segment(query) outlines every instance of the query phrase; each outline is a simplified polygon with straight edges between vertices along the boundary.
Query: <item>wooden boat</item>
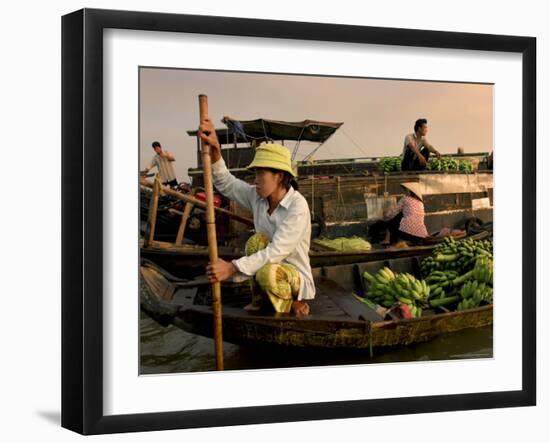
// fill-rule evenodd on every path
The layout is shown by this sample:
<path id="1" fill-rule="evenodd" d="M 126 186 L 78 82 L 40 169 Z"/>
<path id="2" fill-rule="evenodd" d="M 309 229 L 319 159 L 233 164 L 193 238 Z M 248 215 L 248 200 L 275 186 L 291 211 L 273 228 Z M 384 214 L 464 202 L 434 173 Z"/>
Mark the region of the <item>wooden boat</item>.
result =
<path id="1" fill-rule="evenodd" d="M 207 246 L 189 245 L 174 246 L 174 244 L 155 241 L 147 247 L 143 247 L 143 241 L 140 245 L 140 251 L 141 257 L 154 262 L 175 276 L 183 278 L 191 278 L 202 274 L 208 262 L 208 250 Z M 338 265 L 408 257 L 429 254 L 437 244 L 436 240 L 432 239 L 429 244 L 404 248 L 389 247 L 385 248 L 374 244 L 372 249 L 364 251 L 335 251 L 312 242 L 310 252 L 310 263 L 312 267 L 319 267 L 331 265 Z M 243 249 L 224 246 L 218 246 L 218 257 L 228 261 L 242 257 L 244 253 Z M 468 237 L 477 240 L 485 239 L 489 234 L 484 231 Z M 443 237 L 438 240 L 443 241 Z"/>
<path id="2" fill-rule="evenodd" d="M 439 335 L 492 324 L 493 306 L 489 305 L 460 312 L 448 312 L 425 310 L 421 317 L 406 320 L 395 317 L 387 319 L 358 299 L 355 294 L 361 295 L 364 290 L 361 274 L 366 270 L 373 273 L 385 265 L 397 272 L 411 272 L 418 275 L 419 257 L 407 257 L 364 263 L 330 266 L 313 269 L 317 291 L 315 299 L 310 302 L 311 312 L 308 317 L 297 317 L 292 314 L 280 314 L 268 312 L 249 312 L 242 309 L 250 300 L 249 283 L 222 283 L 223 317 L 223 336 L 225 341 L 237 344 L 253 344 L 270 345 L 291 348 L 312 348 L 356 350 L 405 345 L 429 340 Z M 192 281 L 179 279 L 151 262 L 143 260 L 140 269 L 140 298 L 142 308 L 163 325 L 172 324 L 188 332 L 208 337 L 213 336 L 213 321 L 210 286 L 204 278 Z"/>

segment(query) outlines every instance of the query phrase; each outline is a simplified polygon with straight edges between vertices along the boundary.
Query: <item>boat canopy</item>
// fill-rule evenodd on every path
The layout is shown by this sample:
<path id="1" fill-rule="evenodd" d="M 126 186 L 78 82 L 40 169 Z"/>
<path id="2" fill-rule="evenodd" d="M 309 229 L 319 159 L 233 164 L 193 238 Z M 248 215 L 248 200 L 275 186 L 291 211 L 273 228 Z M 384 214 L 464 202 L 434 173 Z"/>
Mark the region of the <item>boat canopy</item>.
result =
<path id="1" fill-rule="evenodd" d="M 221 144 L 230 144 L 256 141 L 279 140 L 309 141 L 323 143 L 344 123 L 342 122 L 325 122 L 313 120 L 306 120 L 295 122 L 273 120 L 261 118 L 253 120 L 240 120 L 225 116 L 222 121 L 229 128 L 215 129 Z M 187 131 L 189 136 L 197 136 L 197 130 Z"/>
<path id="2" fill-rule="evenodd" d="M 325 122 L 313 120 L 305 120 L 297 122 L 280 121 L 260 118 L 255 120 L 239 120 L 229 117 L 224 117 L 222 120 L 233 133 L 250 139 L 263 140 L 269 139 L 274 140 L 293 140 L 300 141 L 305 140 L 315 142 L 324 143 L 344 122 Z"/>

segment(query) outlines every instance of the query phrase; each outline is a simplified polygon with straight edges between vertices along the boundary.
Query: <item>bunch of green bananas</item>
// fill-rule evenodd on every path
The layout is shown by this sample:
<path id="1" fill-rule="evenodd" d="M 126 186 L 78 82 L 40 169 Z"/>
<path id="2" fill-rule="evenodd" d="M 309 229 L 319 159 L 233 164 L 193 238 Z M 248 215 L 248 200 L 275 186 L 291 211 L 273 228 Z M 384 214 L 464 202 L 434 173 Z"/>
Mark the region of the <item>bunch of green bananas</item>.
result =
<path id="1" fill-rule="evenodd" d="M 469 281 L 462 286 L 460 293 L 462 299 L 456 308 L 459 311 L 476 308 L 483 302 L 490 304 L 493 302 L 493 288 L 484 283 L 480 283 L 477 280 Z"/>
<path id="2" fill-rule="evenodd" d="M 398 156 L 399 157 L 385 157 L 379 161 L 379 167 L 382 171 L 386 173 L 394 171 L 401 171 L 401 169 L 402 157 Z"/>
<path id="3" fill-rule="evenodd" d="M 375 275 L 373 275 L 366 271 L 362 274 L 367 284 L 367 292 L 366 297 L 385 307 L 391 307 L 396 302 L 391 291 L 390 283 L 395 279 L 395 275 L 391 269 L 384 267 L 378 271 Z"/>
<path id="4" fill-rule="evenodd" d="M 467 239 L 458 241 L 449 236 L 441 243 L 435 247 L 431 255 L 422 260 L 420 267 L 423 276 L 427 276 L 435 271 L 454 270 L 461 274 L 465 273 L 472 269 L 475 265 L 476 260 L 482 257 L 492 258 L 492 242 L 485 240 L 477 240 Z"/>
<path id="5" fill-rule="evenodd" d="M 408 305 L 413 316 L 418 317 L 422 315 L 423 308 L 427 307 L 430 289 L 425 281 L 417 279 L 409 273 L 394 274 L 389 268 L 384 267 L 374 276 L 366 271 L 363 273 L 363 277 L 366 281 L 368 287 L 367 298 L 383 306 L 388 308 L 401 303 Z"/>
<path id="6" fill-rule="evenodd" d="M 476 307 L 482 302 L 492 303 L 493 261 L 493 246 L 490 240 L 475 240 L 469 239 L 458 241 L 448 236 L 441 244 L 437 245 L 432 254 L 421 262 L 420 266 L 422 275 L 426 276 L 426 281 L 430 286 L 430 299 L 429 303 L 431 307 L 450 306 L 458 302 L 460 310 Z M 479 295 L 474 296 L 479 284 Z"/>
<path id="7" fill-rule="evenodd" d="M 454 280 L 458 277 L 458 273 L 453 270 L 448 270 L 444 271 L 435 271 L 430 274 L 426 280 L 429 285 L 430 289 L 429 303 L 431 307 L 447 306 L 454 303 L 460 299 L 457 296 L 458 291 L 453 285 Z"/>
<path id="8" fill-rule="evenodd" d="M 427 167 L 428 170 L 441 171 L 459 171 L 459 162 L 451 157 L 441 157 L 439 158 L 435 158 L 429 161 Z"/>
<path id="9" fill-rule="evenodd" d="M 420 267 L 423 276 L 428 276 L 434 271 L 439 270 L 454 269 L 457 265 L 451 260 L 444 260 L 436 261 L 436 257 L 441 255 L 446 256 L 454 255 L 458 253 L 459 242 L 449 235 L 440 243 L 436 245 L 431 255 L 422 260 Z"/>
<path id="10" fill-rule="evenodd" d="M 467 173 L 472 173 L 474 170 L 473 164 L 470 161 L 466 160 L 459 160 L 459 171 Z"/>
<path id="11" fill-rule="evenodd" d="M 471 280 L 475 280 L 481 283 L 484 283 L 492 285 L 493 283 L 493 262 L 492 258 L 486 257 L 479 257 L 475 262 L 473 269 L 472 269 L 454 280 L 453 283 L 455 286 L 459 286 L 466 281 Z"/>
<path id="12" fill-rule="evenodd" d="M 434 257 L 434 261 L 438 263 L 444 263 L 443 267 L 455 269 L 462 273 L 466 272 L 471 269 L 472 269 L 475 264 L 476 260 L 482 257 L 492 257 L 492 252 L 487 251 L 486 247 L 480 244 L 478 245 L 476 241 L 469 239 L 461 241 L 455 243 L 457 246 L 452 249 L 457 251 L 449 254 L 445 252 L 439 253 Z"/>

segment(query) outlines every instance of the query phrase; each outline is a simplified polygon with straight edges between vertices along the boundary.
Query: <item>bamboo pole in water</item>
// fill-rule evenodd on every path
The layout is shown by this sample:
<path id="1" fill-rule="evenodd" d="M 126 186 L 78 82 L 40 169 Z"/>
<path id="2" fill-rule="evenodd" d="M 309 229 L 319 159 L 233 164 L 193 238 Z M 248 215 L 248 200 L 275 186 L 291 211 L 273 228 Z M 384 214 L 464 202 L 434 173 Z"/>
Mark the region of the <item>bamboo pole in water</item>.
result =
<path id="1" fill-rule="evenodd" d="M 201 146 L 206 202 L 207 207 L 206 211 L 207 231 L 210 264 L 218 262 L 218 252 L 215 223 L 214 202 L 212 175 L 210 146 L 206 144 L 201 140 Z M 216 364 L 216 370 L 223 370 L 223 352 L 222 329 L 222 316 L 221 289 L 220 282 L 216 282 L 212 284 L 212 293 L 214 320 L 214 333 Z M 208 116 L 208 97 L 202 93 L 199 97 L 200 123 L 202 123 Z"/>

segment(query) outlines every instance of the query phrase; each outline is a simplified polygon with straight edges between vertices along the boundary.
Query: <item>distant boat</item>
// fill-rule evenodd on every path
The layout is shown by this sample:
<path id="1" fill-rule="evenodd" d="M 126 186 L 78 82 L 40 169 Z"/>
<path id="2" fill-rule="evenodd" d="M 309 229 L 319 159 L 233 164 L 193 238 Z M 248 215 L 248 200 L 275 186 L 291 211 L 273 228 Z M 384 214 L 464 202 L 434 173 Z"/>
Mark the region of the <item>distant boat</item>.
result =
<path id="1" fill-rule="evenodd" d="M 485 222 L 492 222 L 492 171 L 479 171 L 474 174 L 446 173 L 435 171 L 399 172 L 383 173 L 379 167 L 380 157 L 368 158 L 313 160 L 313 156 L 339 129 L 344 123 L 307 120 L 295 122 L 264 119 L 246 120 L 224 117 L 221 121 L 227 126 L 216 130 L 222 149 L 222 156 L 233 175 L 245 180 L 252 180 L 254 174 L 245 168 L 252 160 L 256 147 L 263 141 L 294 142 L 293 146 L 288 146 L 295 158 L 300 141 L 308 141 L 316 144 L 306 156 L 306 160 L 297 161 L 299 191 L 307 200 L 311 211 L 313 235 L 338 236 L 366 235 L 366 222 L 381 216 L 382 207 L 395 201 L 404 193 L 399 183 L 414 181 L 425 183 L 432 193 L 425 198 L 426 215 L 425 223 L 429 231 L 435 231 L 447 226 L 452 228 L 462 225 L 469 217 L 476 217 Z M 155 239 L 161 241 L 174 242 L 180 224 L 183 205 L 180 201 L 165 195 L 160 197 Z M 207 245 L 204 213 L 194 208 L 188 222 L 185 236 L 192 244 Z M 216 215 L 217 239 L 233 239 L 224 243 L 238 245 L 237 240 L 248 227 L 233 223 L 223 215 Z M 187 134 L 197 139 L 197 167 L 189 169 L 188 173 L 192 180 L 192 194 L 201 192 L 203 172 L 199 138 L 196 130 L 188 130 Z M 146 224 L 150 194 L 141 191 L 141 209 L 142 233 L 146 232 Z M 219 195 L 221 207 L 238 213 L 244 211 L 235 203 Z M 453 157 L 470 158 L 481 164 L 486 163 L 487 153 L 453 155 Z"/>

